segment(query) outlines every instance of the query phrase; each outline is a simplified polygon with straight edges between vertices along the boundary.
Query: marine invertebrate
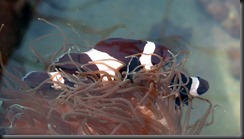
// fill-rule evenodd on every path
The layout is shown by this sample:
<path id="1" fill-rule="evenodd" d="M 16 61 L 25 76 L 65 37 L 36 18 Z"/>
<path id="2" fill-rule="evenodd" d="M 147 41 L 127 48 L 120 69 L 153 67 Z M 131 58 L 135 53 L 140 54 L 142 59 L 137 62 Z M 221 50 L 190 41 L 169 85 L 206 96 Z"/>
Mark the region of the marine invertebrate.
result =
<path id="1" fill-rule="evenodd" d="M 54 62 L 49 64 L 45 72 L 41 73 L 38 77 L 47 74 L 49 78 L 44 77 L 41 83 L 36 85 L 20 80 L 12 74 L 7 72 L 4 66 L 0 54 L 0 62 L 3 69 L 8 77 L 13 79 L 19 84 L 20 88 L 11 88 L 11 83 L 6 87 L 2 86 L 0 95 L 1 121 L 0 128 L 1 134 L 56 134 L 71 135 L 75 134 L 90 135 L 106 135 L 110 134 L 121 135 L 127 135 L 131 134 L 135 135 L 146 134 L 168 135 L 199 134 L 206 123 L 207 118 L 213 109 L 211 102 L 203 98 L 196 96 L 195 98 L 209 103 L 209 107 L 203 116 L 198 119 L 192 126 L 189 122 L 193 98 L 186 86 L 188 82 L 184 82 L 182 78 L 184 76 L 189 77 L 181 70 L 186 58 L 183 51 L 180 51 L 176 54 L 171 53 L 169 57 L 165 58 L 155 54 L 145 54 L 157 59 L 158 63 L 152 65 L 150 69 L 142 68 L 142 65 L 138 65 L 131 72 L 121 72 L 117 69 L 112 67 L 105 62 L 107 59 L 85 63 L 82 64 L 73 60 L 71 54 L 67 53 L 69 60 L 62 62 Z M 91 70 L 89 66 L 100 64 L 108 68 L 116 74 L 110 74 L 102 70 Z M 185 88 L 188 98 L 188 107 L 185 107 L 180 94 L 181 88 Z M 74 74 L 57 67 L 62 65 L 71 65 L 76 68 L 76 73 Z M 132 59 L 135 55 L 141 55 L 141 53 L 136 53 L 127 57 Z M 125 75 L 130 75 L 131 79 L 124 79 Z M 176 98 L 179 98 L 179 105 L 175 104 Z M 124 63 L 115 59 L 108 59 L 122 63 Z M 183 54 L 183 59 L 176 58 Z M 67 82 L 60 80 L 62 76 Z M 174 83 L 172 85 L 172 79 L 174 79 Z"/>

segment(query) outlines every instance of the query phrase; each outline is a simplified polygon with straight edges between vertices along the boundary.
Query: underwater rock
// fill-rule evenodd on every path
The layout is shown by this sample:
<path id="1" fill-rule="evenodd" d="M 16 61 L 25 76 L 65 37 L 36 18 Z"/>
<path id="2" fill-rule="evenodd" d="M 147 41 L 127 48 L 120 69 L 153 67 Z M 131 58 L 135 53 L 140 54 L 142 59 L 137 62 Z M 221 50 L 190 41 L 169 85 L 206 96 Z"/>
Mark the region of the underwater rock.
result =
<path id="1" fill-rule="evenodd" d="M 229 59 L 231 62 L 230 71 L 233 77 L 236 79 L 240 80 L 240 76 L 241 70 L 240 72 L 241 68 L 241 60 L 240 62 L 241 57 L 240 52 L 241 54 L 240 48 L 231 48 L 227 51 Z"/>
<path id="2" fill-rule="evenodd" d="M 23 0 L 1 0 L 0 3 L 0 52 L 2 56 L 4 66 L 8 64 L 9 58 L 14 51 L 18 48 L 24 34 L 29 24 L 31 17 L 32 12 L 31 11 L 31 7 L 28 2 L 29 1 Z M 2 77 L 2 71 L 3 73 L 1 66 L 0 67 L 0 81 Z M 14 67 L 18 67 L 20 63 L 17 63 Z"/>
<path id="3" fill-rule="evenodd" d="M 240 1 L 238 0 L 200 0 L 199 2 L 201 6 L 203 6 L 207 13 L 210 15 L 221 24 L 222 27 L 232 36 L 238 38 L 240 38 L 240 25 L 241 21 L 240 12 Z"/>
<path id="4" fill-rule="evenodd" d="M 3 23 L 4 25 L 1 30 L 0 35 L 0 51 L 4 54 L 2 55 L 8 56 L 17 48 L 28 25 L 31 18 L 31 8 L 28 2 L 24 0 L 13 0 L 9 1 L 5 0 L 1 0 L 0 3 L 0 27 Z"/>
<path id="5" fill-rule="evenodd" d="M 191 28 L 185 28 L 178 26 L 171 21 L 167 19 L 159 23 L 157 23 L 154 25 L 152 27 L 148 38 L 152 39 L 153 40 L 157 40 L 159 42 L 165 41 L 160 39 L 173 36 L 179 36 L 187 40 L 190 40 L 192 33 Z"/>

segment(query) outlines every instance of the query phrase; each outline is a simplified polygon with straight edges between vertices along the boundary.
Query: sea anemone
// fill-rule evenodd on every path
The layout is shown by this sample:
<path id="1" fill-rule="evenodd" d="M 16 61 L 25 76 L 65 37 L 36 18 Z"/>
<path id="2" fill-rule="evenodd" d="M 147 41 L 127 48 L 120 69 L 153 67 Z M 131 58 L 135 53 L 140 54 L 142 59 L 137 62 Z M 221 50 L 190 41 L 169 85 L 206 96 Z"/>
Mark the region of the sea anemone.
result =
<path id="1" fill-rule="evenodd" d="M 206 122 L 208 116 L 212 113 L 214 108 L 209 100 L 199 97 L 192 97 L 181 78 L 182 75 L 189 77 L 181 70 L 187 58 L 185 57 L 178 59 L 177 57 L 185 53 L 181 51 L 176 54 L 172 53 L 170 58 L 165 59 L 155 54 L 151 55 L 158 58 L 160 62 L 152 67 L 151 70 L 146 70 L 138 66 L 135 70 L 141 68 L 136 72 L 132 71 L 128 73 L 125 72 L 121 73 L 117 70 L 103 63 L 103 61 L 93 61 L 83 65 L 73 61 L 71 56 L 69 60 L 63 63 L 50 63 L 43 74 L 48 74 L 50 77 L 35 85 L 29 82 L 24 82 L 13 74 L 9 72 L 3 64 L 0 52 L 0 61 L 4 76 L 11 80 L 11 83 L 6 80 L 2 80 L 0 94 L 0 134 L 5 135 L 35 134 L 36 135 L 173 135 L 200 134 L 203 127 L 210 124 Z M 201 100 L 210 105 L 203 116 L 198 119 L 191 126 L 189 122 L 192 109 L 193 98 Z M 89 65 L 100 63 L 112 69 L 116 73 L 113 77 L 104 71 L 94 71 L 89 69 Z M 71 74 L 55 67 L 64 64 L 74 65 L 77 69 L 75 74 Z M 188 106 L 185 106 L 178 93 L 183 86 L 187 90 L 188 100 Z M 59 75 L 69 81 L 72 85 L 65 84 L 58 80 L 51 80 Z M 125 74 L 131 75 L 133 79 L 123 79 Z M 180 99 L 180 105 L 175 105 L 176 98 Z M 175 77 L 175 82 L 171 86 L 171 80 Z M 19 87 L 11 86 L 14 81 Z M 139 54 L 135 54 L 127 57 L 129 58 Z M 56 75 L 49 74 L 55 71 Z M 103 75 L 99 78 L 97 74 Z"/>

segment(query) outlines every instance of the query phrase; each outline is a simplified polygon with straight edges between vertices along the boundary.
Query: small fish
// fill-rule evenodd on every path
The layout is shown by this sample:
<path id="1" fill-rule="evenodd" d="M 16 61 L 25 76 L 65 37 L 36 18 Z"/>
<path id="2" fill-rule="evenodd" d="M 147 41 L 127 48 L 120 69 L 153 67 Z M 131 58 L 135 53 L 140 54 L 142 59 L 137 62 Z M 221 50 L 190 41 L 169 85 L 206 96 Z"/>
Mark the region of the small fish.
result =
<path id="1" fill-rule="evenodd" d="M 160 62 L 158 58 L 146 54 L 156 54 L 160 56 L 164 59 L 171 57 L 170 49 L 163 45 L 159 44 L 149 41 L 138 40 L 119 38 L 110 38 L 101 41 L 96 44 L 93 48 L 85 52 L 79 53 L 66 53 L 59 57 L 54 63 L 63 63 L 71 60 L 82 65 L 87 63 L 90 61 L 97 61 L 107 59 L 112 59 L 108 60 L 102 62 L 108 65 L 115 69 L 119 69 L 121 73 L 124 71 L 128 73 L 132 71 L 139 65 L 144 65 L 145 70 L 148 70 L 154 65 Z M 189 81 L 186 86 L 192 96 L 198 96 L 203 94 L 208 91 L 209 85 L 207 81 L 201 78 L 196 76 L 197 77 L 188 77 Z M 88 68 L 95 71 L 97 70 L 104 71 L 111 75 L 115 75 L 115 71 L 101 64 L 88 65 Z M 65 65 L 56 66 L 56 68 L 64 71 L 71 74 L 76 74 L 78 68 L 73 64 L 63 64 Z M 181 99 L 187 102 L 188 98 L 186 91 L 182 86 L 180 93 Z M 125 57 L 129 55 L 137 54 L 138 53 L 143 53 L 138 56 L 131 57 L 131 59 Z M 188 78 L 182 74 L 182 80 L 185 84 Z M 30 77 L 26 75 L 23 79 L 24 81 L 28 81 Z M 38 73 L 33 72 L 34 76 L 36 75 L 37 81 L 39 78 Z M 132 79 L 131 75 L 124 77 L 124 79 Z M 61 82 L 64 83 L 66 79 L 61 79 Z M 179 100 L 176 100 L 176 104 L 179 105 Z M 173 84 L 174 77 L 170 83 Z M 123 64 L 117 61 L 121 61 L 125 64 Z"/>
<path id="2" fill-rule="evenodd" d="M 187 78 L 184 74 L 181 74 L 181 76 L 183 84 L 187 82 L 187 80 L 189 80 L 186 86 L 189 91 L 189 93 L 193 96 L 199 96 L 203 94 L 208 91 L 209 87 L 208 81 L 205 81 L 207 80 L 200 78 L 202 77 L 194 76 L 196 77 L 191 77 Z M 181 87 L 180 90 L 180 96 L 181 100 L 185 103 L 184 104 L 188 105 L 188 95 L 186 89 L 183 87 Z M 180 103 L 180 99 L 178 98 L 176 98 L 176 103 L 179 107 Z M 173 82 L 175 77 L 173 77 L 173 79 L 171 81 L 171 85 L 175 84 Z M 176 82 L 179 83 L 179 81 Z M 173 89 L 173 87 L 170 88 Z"/>

